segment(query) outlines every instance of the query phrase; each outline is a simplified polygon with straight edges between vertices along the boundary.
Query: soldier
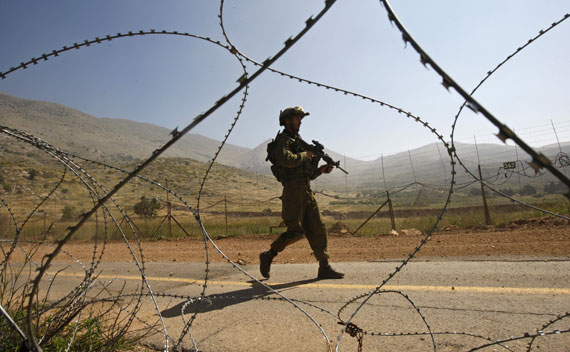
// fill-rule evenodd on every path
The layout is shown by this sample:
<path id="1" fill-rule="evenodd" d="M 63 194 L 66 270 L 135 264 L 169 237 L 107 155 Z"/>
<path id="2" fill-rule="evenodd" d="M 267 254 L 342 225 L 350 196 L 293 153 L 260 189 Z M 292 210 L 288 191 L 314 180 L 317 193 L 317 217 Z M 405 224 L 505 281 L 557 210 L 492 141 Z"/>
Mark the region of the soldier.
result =
<path id="1" fill-rule="evenodd" d="M 273 258 L 291 244 L 299 240 L 305 235 L 307 238 L 316 258 L 319 262 L 318 279 L 341 279 L 345 275 L 332 269 L 328 261 L 329 257 L 327 249 L 327 232 L 324 224 L 315 198 L 310 186 L 310 181 L 324 173 L 330 173 L 334 167 L 329 164 L 318 167 L 314 153 L 302 150 L 297 141 L 302 119 L 309 114 L 300 105 L 286 109 L 280 112 L 279 119 L 280 125 L 285 128 L 268 147 L 268 159 L 273 163 L 272 170 L 277 178 L 283 184 L 282 203 L 282 217 L 287 228 L 271 245 L 270 250 L 260 253 L 260 271 L 264 278 L 270 278 L 270 268 Z"/>

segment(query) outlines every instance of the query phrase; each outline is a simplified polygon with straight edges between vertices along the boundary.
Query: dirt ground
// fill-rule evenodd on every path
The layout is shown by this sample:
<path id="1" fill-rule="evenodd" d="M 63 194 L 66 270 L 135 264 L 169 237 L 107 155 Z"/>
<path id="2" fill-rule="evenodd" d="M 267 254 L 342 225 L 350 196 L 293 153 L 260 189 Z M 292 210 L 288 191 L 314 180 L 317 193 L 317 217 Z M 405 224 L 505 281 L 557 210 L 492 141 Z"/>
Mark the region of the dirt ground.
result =
<path id="1" fill-rule="evenodd" d="M 417 256 L 426 259 L 431 258 L 472 257 L 479 258 L 503 256 L 548 257 L 570 257 L 570 225 L 565 221 L 537 219 L 515 221 L 500 228 L 492 227 L 483 227 L 466 230 L 449 229 L 435 233 Z M 368 261 L 404 258 L 415 249 L 426 235 L 420 233 L 403 235 L 400 230 L 400 236 L 361 237 L 344 234 L 329 233 L 329 251 L 334 262 Z M 200 239 L 187 239 L 176 240 L 146 241 L 141 242 L 145 262 L 205 262 L 204 240 Z M 267 250 L 277 235 L 246 235 L 232 238 L 218 238 L 213 242 L 232 260 L 244 264 L 253 264 L 258 262 L 258 256 L 261 251 Z M 276 258 L 275 263 L 312 263 L 316 261 L 306 240 L 302 240 L 289 247 Z M 103 262 L 127 262 L 133 259 L 124 242 L 112 242 L 106 244 L 103 255 Z M 93 254 L 93 242 L 70 242 L 64 248 L 68 252 L 81 261 L 89 263 Z M 224 262 L 223 258 L 209 245 L 210 262 Z M 55 261 L 68 262 L 72 260 L 68 255 L 60 254 Z M 141 255 L 136 242 L 132 241 L 131 245 L 140 260 Z M 49 248 L 45 247 L 36 254 L 41 256 Z M 18 250 L 12 260 L 18 260 Z M 103 249 L 99 243 L 97 254 Z"/>

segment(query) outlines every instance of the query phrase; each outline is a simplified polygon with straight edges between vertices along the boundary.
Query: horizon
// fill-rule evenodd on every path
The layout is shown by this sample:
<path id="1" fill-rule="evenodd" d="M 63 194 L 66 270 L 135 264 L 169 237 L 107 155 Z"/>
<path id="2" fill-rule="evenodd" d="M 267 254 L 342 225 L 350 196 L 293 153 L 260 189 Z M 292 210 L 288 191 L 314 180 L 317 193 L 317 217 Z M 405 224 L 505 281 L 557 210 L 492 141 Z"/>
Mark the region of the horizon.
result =
<path id="1" fill-rule="evenodd" d="M 540 125 L 523 127 L 521 130 L 531 130 L 527 133 L 527 137 L 534 135 L 537 127 L 542 127 L 550 128 L 552 135 L 560 138 L 560 134 L 566 139 L 558 141 L 551 139 L 543 139 L 540 145 L 532 144 L 532 148 L 541 148 L 553 146 L 559 144 L 565 146 L 570 143 L 570 120 L 564 121 L 556 123 L 562 127 L 557 128 L 555 132 L 550 121 L 544 123 Z M 514 143 L 510 142 L 505 144 L 500 142 L 494 135 L 489 135 L 485 136 L 476 136 L 476 142 L 469 137 L 457 140 L 455 140 L 455 143 L 467 145 L 476 145 L 483 146 L 487 145 L 507 147 L 517 147 Z M 442 142 L 440 141 L 435 141 L 412 148 L 391 153 L 382 154 L 378 154 L 367 156 L 355 157 L 327 148 L 333 152 L 342 156 L 360 161 L 367 162 L 378 160 L 383 156 L 386 157 L 394 156 L 398 154 L 421 149 Z M 149 124 L 158 127 L 168 129 L 168 127 L 152 122 L 144 122 L 121 117 L 95 116 L 74 108 L 62 104 L 41 100 L 34 100 L 11 95 L 1 90 L 0 94 L 4 94 L 14 98 L 59 105 L 99 119 L 118 119 L 136 123 Z M 262 140 L 253 147 L 246 146 L 233 143 L 228 143 L 232 145 L 250 150 L 250 151 L 262 145 L 267 141 L 274 137 L 270 137 Z M 194 134 L 202 136 L 221 143 L 221 141 L 198 133 L 189 133 L 189 135 Z M 481 137 L 488 137 L 488 139 L 481 141 Z"/>
<path id="2" fill-rule="evenodd" d="M 129 40 L 125 38 L 69 52 L 6 76 L 0 83 L 0 89 L 12 95 L 59 103 L 95 116 L 112 116 L 172 128 L 183 126 L 226 92 L 241 74 L 239 65 L 217 49 L 196 41 L 179 38 L 147 36 Z M 452 119 L 462 102 L 456 93 L 445 91 L 433 70 L 424 68 L 413 50 L 405 47 L 397 30 L 390 25 L 384 9 L 376 2 L 337 2 L 317 25 L 272 67 L 306 78 L 358 92 L 387 102 L 419 115 L 448 139 Z M 249 148 L 276 134 L 278 111 L 286 106 L 301 105 L 312 114 L 303 131 L 330 148 L 357 159 L 371 155 L 391 154 L 431 143 L 437 139 L 428 131 L 400 114 L 367 102 L 266 72 L 252 84 L 243 114 L 228 142 Z M 459 3 L 449 0 L 431 4 L 399 2 L 394 4 L 396 12 L 422 47 L 466 90 L 484 78 L 486 72 L 568 11 L 566 1 L 534 2 L 530 1 Z M 79 2 L 37 3 L 33 11 L 23 2 L 8 0 L 0 4 L 0 36 L 4 49 L 0 54 L 0 72 L 56 48 L 111 33 L 150 28 L 175 30 L 208 36 L 223 41 L 217 18 L 219 7 L 217 3 L 173 1 L 166 6 L 152 2 L 136 1 L 84 3 Z M 550 31 L 501 68 L 477 93 L 477 99 L 502 122 L 517 132 L 524 126 L 540 127 L 552 119 L 558 124 L 567 122 L 570 106 L 565 91 L 570 68 L 566 61 L 570 48 L 560 45 L 570 34 L 569 20 Z M 322 4 L 299 1 L 255 3 L 226 1 L 224 20 L 227 32 L 238 49 L 260 62 L 281 47 L 283 41 L 302 27 L 305 19 L 321 9 Z M 218 141 L 225 135 L 239 104 L 237 96 L 192 131 Z M 497 129 L 481 116 L 465 110 L 459 121 L 457 133 L 459 141 L 477 136 L 490 141 Z M 523 137 L 526 143 L 540 145 L 541 141 L 528 141 Z M 248 72 L 253 72 L 253 67 L 247 63 Z"/>

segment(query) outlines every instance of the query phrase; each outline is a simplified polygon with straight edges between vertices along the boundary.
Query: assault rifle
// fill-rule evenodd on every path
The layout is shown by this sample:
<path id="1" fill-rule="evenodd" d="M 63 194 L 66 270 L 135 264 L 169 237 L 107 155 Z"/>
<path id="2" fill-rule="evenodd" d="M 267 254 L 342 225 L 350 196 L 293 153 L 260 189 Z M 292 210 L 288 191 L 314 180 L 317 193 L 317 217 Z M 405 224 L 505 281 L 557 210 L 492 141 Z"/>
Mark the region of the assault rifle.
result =
<path id="1" fill-rule="evenodd" d="M 309 144 L 299 137 L 298 136 L 297 140 L 302 148 L 306 151 L 310 151 L 316 155 L 315 161 L 312 161 L 315 163 L 315 167 L 318 163 L 318 159 L 323 159 L 327 164 L 335 167 L 339 169 L 346 174 L 349 173 L 340 166 L 340 161 L 334 161 L 329 155 L 324 152 L 324 146 L 316 140 L 312 140 L 313 144 Z"/>

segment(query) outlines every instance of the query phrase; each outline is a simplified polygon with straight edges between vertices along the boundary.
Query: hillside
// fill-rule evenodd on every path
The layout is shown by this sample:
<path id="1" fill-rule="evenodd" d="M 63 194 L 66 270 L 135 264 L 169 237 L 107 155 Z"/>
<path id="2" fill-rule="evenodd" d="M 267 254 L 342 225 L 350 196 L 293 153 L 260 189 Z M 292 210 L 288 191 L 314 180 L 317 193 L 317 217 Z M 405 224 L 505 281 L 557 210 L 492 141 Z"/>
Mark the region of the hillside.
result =
<path id="1" fill-rule="evenodd" d="M 13 97 L 0 92 L 0 124 L 26 131 L 62 149 L 90 158 L 105 159 L 118 156 L 127 159 L 148 157 L 158 147 L 165 143 L 170 137 L 170 130 L 156 125 L 115 118 L 97 118 L 74 109 L 53 103 L 29 100 Z M 188 134 L 165 153 L 163 157 L 176 157 L 187 158 L 199 161 L 206 161 L 212 158 L 220 143 L 215 140 L 196 134 Z M 233 166 L 239 166 L 239 158 L 250 150 L 227 143 L 219 158 L 220 163 Z"/>
<path id="2" fill-rule="evenodd" d="M 118 160 L 126 162 L 147 157 L 158 147 L 169 139 L 170 130 L 156 125 L 117 118 L 98 118 L 58 104 L 17 98 L 0 92 L 0 124 L 29 132 L 64 150 L 86 157 L 107 161 Z M 378 189 L 391 188 L 416 181 L 438 185 L 446 185 L 450 179 L 450 160 L 446 150 L 441 143 L 433 143 L 421 147 L 368 161 L 346 158 L 338 152 L 326 150 L 334 160 L 340 160 L 349 175 L 336 171 L 317 180 L 318 187 L 336 191 Z M 526 154 L 513 146 L 500 144 L 479 144 L 477 148 L 474 144 L 456 143 L 457 152 L 466 166 L 475 172 L 479 159 L 484 178 L 498 176 L 505 171 L 501 168 L 504 162 L 519 160 L 516 171 L 524 175 L 533 174 L 524 161 L 529 159 Z M 272 139 L 268 139 L 252 149 L 226 143 L 217 161 L 221 164 L 244 169 L 255 174 L 270 176 L 269 163 L 265 161 L 267 143 Z M 170 148 L 162 157 L 191 159 L 201 162 L 210 160 L 221 142 L 196 134 L 188 134 Z M 559 145 L 553 144 L 537 149 L 553 160 L 559 152 Z M 468 182 L 473 179 L 458 165 L 456 182 L 461 183 Z M 0 141 L 4 146 L 5 150 L 26 157 L 4 137 Z M 561 143 L 562 151 L 570 155 L 570 142 Z M 549 181 L 551 177 L 545 177 L 542 183 Z M 309 141 L 311 136 L 303 136 Z"/>

